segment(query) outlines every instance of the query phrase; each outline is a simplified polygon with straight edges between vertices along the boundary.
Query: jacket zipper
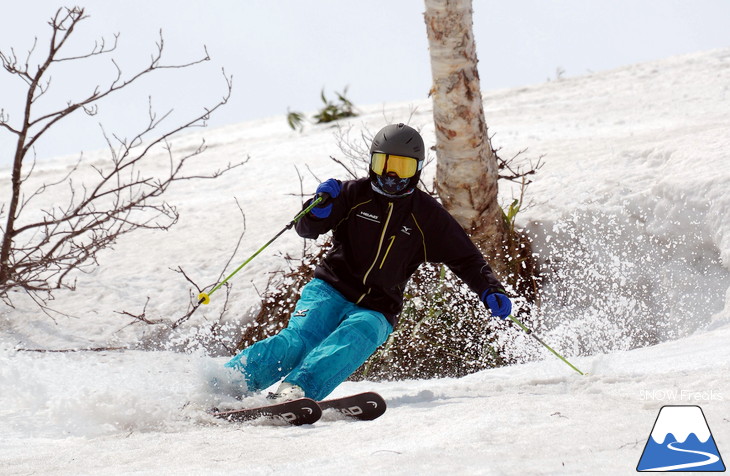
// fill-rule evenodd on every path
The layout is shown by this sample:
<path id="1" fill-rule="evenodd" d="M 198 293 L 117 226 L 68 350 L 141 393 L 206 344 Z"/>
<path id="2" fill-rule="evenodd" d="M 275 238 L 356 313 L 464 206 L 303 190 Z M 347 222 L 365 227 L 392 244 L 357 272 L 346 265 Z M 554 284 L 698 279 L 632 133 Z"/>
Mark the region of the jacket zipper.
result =
<path id="1" fill-rule="evenodd" d="M 386 260 L 387 257 L 396 237 L 397 236 L 393 235 L 389 238 L 389 244 L 384 255 L 382 260 L 379 266 L 379 269 L 382 269 Z"/>
<path id="2" fill-rule="evenodd" d="M 387 215 L 381 234 L 376 255 L 374 260 L 370 267 L 366 273 L 363 278 L 363 285 L 366 285 L 366 281 L 370 273 L 375 266 L 377 262 L 380 255 L 388 226 L 392 214 L 393 208 L 393 202 L 389 202 L 388 207 L 388 211 Z M 366 295 L 370 292 L 371 288 L 368 288 L 368 290 L 360 296 L 360 297 L 355 304 L 359 304 Z M 391 242 L 386 251 L 386 258 L 394 239 L 394 235 Z M 384 256 L 383 261 L 384 263 L 385 258 Z M 382 268 L 382 262 L 381 265 Z"/>

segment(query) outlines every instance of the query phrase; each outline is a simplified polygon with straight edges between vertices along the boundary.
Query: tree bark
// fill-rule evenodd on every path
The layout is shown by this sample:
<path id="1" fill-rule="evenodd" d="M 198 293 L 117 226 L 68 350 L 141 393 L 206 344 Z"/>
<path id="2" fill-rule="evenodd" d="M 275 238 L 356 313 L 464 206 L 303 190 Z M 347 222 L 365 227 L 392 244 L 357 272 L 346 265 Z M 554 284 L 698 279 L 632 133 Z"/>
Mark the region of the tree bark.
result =
<path id="1" fill-rule="evenodd" d="M 495 257 L 502 254 L 502 245 L 506 232 L 502 211 L 497 200 L 498 162 L 490 143 L 483 110 L 477 62 L 476 46 L 472 30 L 472 0 L 425 0 L 426 9 L 425 16 L 430 53 L 433 83 L 431 91 L 436 138 L 437 169 L 436 178 L 436 190 L 443 204 L 471 237 L 475 244 L 490 258 L 497 273 L 503 275 L 504 268 Z"/>

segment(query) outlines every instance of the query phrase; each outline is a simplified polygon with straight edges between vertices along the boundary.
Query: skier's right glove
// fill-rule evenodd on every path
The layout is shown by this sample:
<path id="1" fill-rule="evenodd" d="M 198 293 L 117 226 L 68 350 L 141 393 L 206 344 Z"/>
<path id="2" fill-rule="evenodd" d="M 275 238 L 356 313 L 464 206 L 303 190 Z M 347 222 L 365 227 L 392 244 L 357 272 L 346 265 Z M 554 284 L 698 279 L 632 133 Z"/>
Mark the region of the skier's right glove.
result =
<path id="1" fill-rule="evenodd" d="M 512 304 L 509 298 L 502 292 L 495 290 L 487 290 L 482 294 L 481 299 L 484 304 L 489 308 L 493 316 L 496 316 L 504 320 L 511 314 Z"/>
<path id="2" fill-rule="evenodd" d="M 341 184 L 338 180 L 330 178 L 318 186 L 316 190 L 316 197 L 323 197 L 323 199 L 318 206 L 314 208 L 311 212 L 315 217 L 323 219 L 329 216 L 333 207 L 331 198 L 335 198 L 339 195 L 341 188 Z"/>

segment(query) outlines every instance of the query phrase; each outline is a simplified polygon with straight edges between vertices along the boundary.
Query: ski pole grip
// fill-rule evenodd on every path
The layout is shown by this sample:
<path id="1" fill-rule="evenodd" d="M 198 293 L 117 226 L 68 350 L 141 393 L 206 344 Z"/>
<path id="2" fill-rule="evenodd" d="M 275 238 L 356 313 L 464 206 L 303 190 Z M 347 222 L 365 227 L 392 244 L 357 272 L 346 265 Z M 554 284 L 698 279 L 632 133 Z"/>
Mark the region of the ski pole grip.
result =
<path id="1" fill-rule="evenodd" d="M 310 203 L 310 207 L 315 207 L 320 205 L 324 203 L 331 198 L 330 194 L 326 192 L 321 192 L 316 195 L 314 200 Z"/>
<path id="2" fill-rule="evenodd" d="M 319 202 L 320 206 L 326 203 L 327 201 L 331 199 L 331 195 L 329 193 L 325 192 L 318 192 L 315 198 L 317 199 L 322 198 Z"/>
<path id="3" fill-rule="evenodd" d="M 324 199 L 319 193 L 312 202 L 307 206 L 298 214 L 294 218 L 287 226 L 287 229 L 290 228 L 297 222 L 314 208 L 320 204 Z"/>

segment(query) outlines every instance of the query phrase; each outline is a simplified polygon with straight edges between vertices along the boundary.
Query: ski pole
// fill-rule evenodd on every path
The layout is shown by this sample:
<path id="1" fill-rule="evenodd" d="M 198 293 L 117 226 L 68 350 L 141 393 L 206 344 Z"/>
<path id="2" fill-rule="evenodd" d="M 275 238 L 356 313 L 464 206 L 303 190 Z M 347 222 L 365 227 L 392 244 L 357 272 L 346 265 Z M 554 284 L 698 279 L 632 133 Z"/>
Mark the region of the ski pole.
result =
<path id="1" fill-rule="evenodd" d="M 198 304 L 210 304 L 210 296 L 227 282 L 244 267 L 264 250 L 285 232 L 290 229 L 303 217 L 326 198 L 322 195 L 320 195 L 301 211 L 281 230 L 272 238 L 245 261 L 228 276 L 214 287 L 213 287 L 209 293 L 201 292 L 198 297 L 199 299 Z"/>
<path id="2" fill-rule="evenodd" d="M 509 315 L 508 318 L 512 320 L 516 324 L 520 327 L 529 335 L 530 335 L 551 352 L 560 359 L 581 375 L 586 375 L 572 364 L 565 358 L 545 343 L 526 326 L 520 321 L 512 315 Z"/>

